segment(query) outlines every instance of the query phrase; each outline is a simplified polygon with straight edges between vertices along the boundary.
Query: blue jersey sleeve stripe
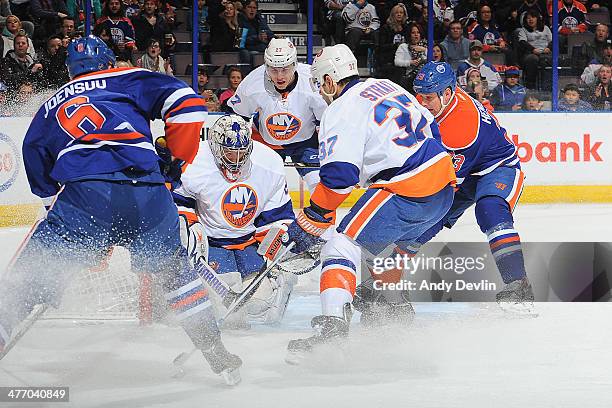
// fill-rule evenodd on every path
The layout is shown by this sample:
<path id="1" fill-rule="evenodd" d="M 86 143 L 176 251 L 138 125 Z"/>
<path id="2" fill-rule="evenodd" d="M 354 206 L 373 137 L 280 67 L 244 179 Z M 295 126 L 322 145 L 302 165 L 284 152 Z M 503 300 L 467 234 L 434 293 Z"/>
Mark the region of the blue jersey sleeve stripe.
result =
<path id="1" fill-rule="evenodd" d="M 183 100 L 187 99 L 186 96 L 196 96 L 195 92 L 190 88 L 182 88 L 175 91 L 166 98 L 163 104 L 161 111 L 161 116 L 165 117 L 166 113 L 174 106 L 178 106 L 177 103 L 180 104 Z"/>
<path id="2" fill-rule="evenodd" d="M 175 204 L 178 206 L 194 209 L 196 209 L 197 204 L 196 200 L 190 197 L 186 197 L 182 195 L 175 192 L 172 192 L 172 196 Z"/>
<path id="3" fill-rule="evenodd" d="M 264 226 L 268 225 L 274 222 L 285 220 L 291 220 L 295 219 L 292 204 L 289 199 L 285 204 L 279 207 L 270 210 L 264 211 L 254 220 L 254 224 L 256 228 L 260 228 Z"/>
<path id="4" fill-rule="evenodd" d="M 327 187 L 331 189 L 345 189 L 354 186 L 359 183 L 359 169 L 354 164 L 346 162 L 333 162 L 324 164 L 321 168 L 319 175 L 322 183 Z"/>

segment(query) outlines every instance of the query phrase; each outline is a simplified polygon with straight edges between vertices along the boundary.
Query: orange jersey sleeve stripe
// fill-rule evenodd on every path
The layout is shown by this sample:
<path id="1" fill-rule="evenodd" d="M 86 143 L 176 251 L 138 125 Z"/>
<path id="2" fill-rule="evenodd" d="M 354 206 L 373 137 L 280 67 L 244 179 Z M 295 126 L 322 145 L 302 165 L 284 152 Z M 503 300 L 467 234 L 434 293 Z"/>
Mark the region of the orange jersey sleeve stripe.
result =
<path id="1" fill-rule="evenodd" d="M 516 190 L 513 195 L 508 202 L 510 207 L 510 210 L 513 211 L 519 198 L 522 193 L 523 185 L 525 177 L 524 172 L 520 171 L 518 176 L 519 178 L 517 184 Z"/>
<path id="2" fill-rule="evenodd" d="M 320 182 L 316 187 L 312 195 L 310 200 L 318 206 L 327 210 L 334 210 L 338 208 L 342 203 L 351 193 L 338 193 L 327 187 Z"/>
<path id="3" fill-rule="evenodd" d="M 179 111 L 182 109 L 189 107 L 196 106 L 200 106 L 204 107 L 206 106 L 203 100 L 199 98 L 191 98 L 187 99 L 177 106 L 167 112 L 164 118 L 164 120 L 168 119 L 172 113 Z"/>
<path id="4" fill-rule="evenodd" d="M 187 220 L 189 225 L 193 224 L 197 222 L 198 222 L 198 218 L 196 214 L 194 212 L 186 211 L 178 211 L 179 215 L 184 215 Z"/>
<path id="5" fill-rule="evenodd" d="M 143 135 L 137 132 L 130 132 L 128 133 L 124 133 L 104 134 L 100 133 L 94 134 L 89 134 L 78 140 L 82 141 L 103 140 L 110 141 L 133 140 L 145 137 Z"/>
<path id="6" fill-rule="evenodd" d="M 392 194 L 390 191 L 380 190 L 376 193 L 375 193 L 350 222 L 345 230 L 345 234 L 354 240 L 362 228 L 374 214 L 382 203 L 389 198 Z"/>
<path id="7" fill-rule="evenodd" d="M 406 197 L 426 197 L 434 194 L 438 192 L 448 185 L 456 185 L 456 177 L 453 165 L 450 156 L 446 155 L 439 160 L 422 171 L 406 179 L 395 182 L 387 183 L 375 183 L 370 188 L 383 188 L 399 195 Z"/>
<path id="8" fill-rule="evenodd" d="M 203 122 L 194 122 L 190 123 L 166 123 L 165 130 L 165 134 L 167 146 L 173 156 L 189 163 L 191 163 L 197 154 Z"/>
<path id="9" fill-rule="evenodd" d="M 194 293 L 194 294 L 190 296 L 172 304 L 171 307 L 173 310 L 179 309 L 204 297 L 207 295 L 207 291 L 204 289 Z"/>
<path id="10" fill-rule="evenodd" d="M 356 279 L 355 275 L 347 270 L 339 268 L 331 268 L 324 271 L 321 276 L 320 281 L 320 293 L 327 289 L 334 288 L 344 289 L 348 291 L 353 295 L 355 294 L 356 284 Z"/>

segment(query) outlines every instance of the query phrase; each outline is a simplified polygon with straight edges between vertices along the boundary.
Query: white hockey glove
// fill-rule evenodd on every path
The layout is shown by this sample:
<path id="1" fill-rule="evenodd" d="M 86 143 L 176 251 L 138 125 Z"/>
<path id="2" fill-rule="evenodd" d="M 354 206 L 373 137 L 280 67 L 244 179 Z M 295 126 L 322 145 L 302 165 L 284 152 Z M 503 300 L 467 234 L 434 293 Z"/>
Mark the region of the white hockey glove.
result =
<path id="1" fill-rule="evenodd" d="M 202 257 L 206 260 L 208 257 L 208 240 L 201 223 L 195 222 L 190 223 L 186 216 L 180 213 L 179 217 L 180 233 L 181 243 L 186 248 L 192 267 L 196 264 L 199 258 Z"/>

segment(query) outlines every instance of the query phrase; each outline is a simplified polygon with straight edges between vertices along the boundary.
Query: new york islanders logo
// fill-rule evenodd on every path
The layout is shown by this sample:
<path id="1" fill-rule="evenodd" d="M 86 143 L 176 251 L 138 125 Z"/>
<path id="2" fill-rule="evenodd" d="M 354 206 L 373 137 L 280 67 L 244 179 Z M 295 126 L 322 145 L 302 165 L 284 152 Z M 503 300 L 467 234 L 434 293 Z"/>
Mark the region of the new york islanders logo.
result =
<path id="1" fill-rule="evenodd" d="M 254 218 L 257 211 L 258 204 L 258 200 L 256 192 L 251 186 L 244 184 L 238 184 L 233 186 L 225 193 L 221 202 L 221 211 L 226 221 L 231 225 L 235 227 L 240 228 L 246 225 Z"/>
<path id="2" fill-rule="evenodd" d="M 274 139 L 282 141 L 291 139 L 293 137 L 298 133 L 301 128 L 301 120 L 290 113 L 286 112 L 282 112 L 269 115 L 265 122 L 268 132 Z"/>

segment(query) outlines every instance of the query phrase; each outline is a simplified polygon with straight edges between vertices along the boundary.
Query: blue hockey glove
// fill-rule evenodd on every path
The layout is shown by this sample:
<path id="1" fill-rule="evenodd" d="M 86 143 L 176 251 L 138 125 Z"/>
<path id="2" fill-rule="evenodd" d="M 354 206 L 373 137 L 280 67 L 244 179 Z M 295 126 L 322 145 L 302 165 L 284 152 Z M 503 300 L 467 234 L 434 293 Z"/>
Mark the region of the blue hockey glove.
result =
<path id="1" fill-rule="evenodd" d="M 186 163 L 182 160 L 178 159 L 173 159 L 170 151 L 167 147 L 165 137 L 158 137 L 155 142 L 155 149 L 160 159 L 159 164 L 161 173 L 166 182 L 170 184 L 172 191 L 181 185 L 182 166 Z"/>
<path id="2" fill-rule="evenodd" d="M 311 203 L 311 206 L 305 208 L 299 212 L 294 222 L 290 224 L 287 233 L 289 237 L 289 241 L 295 242 L 295 248 L 291 251 L 299 254 L 303 253 L 315 245 L 321 242 L 320 236 L 331 226 L 334 224 L 334 213 L 317 207 Z"/>

